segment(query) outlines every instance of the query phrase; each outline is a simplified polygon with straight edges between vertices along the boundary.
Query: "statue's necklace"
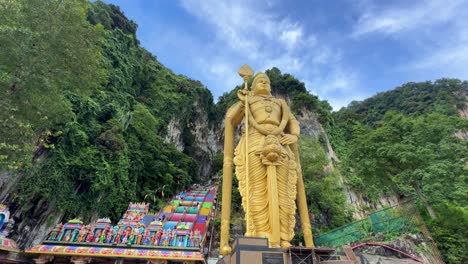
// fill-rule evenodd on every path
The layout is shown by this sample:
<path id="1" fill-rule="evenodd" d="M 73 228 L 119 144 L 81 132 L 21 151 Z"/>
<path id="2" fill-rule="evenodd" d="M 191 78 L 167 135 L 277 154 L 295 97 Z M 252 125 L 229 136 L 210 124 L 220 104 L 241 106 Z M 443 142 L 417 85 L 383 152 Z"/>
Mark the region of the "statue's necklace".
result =
<path id="1" fill-rule="evenodd" d="M 265 103 L 264 101 L 265 106 L 265 110 L 267 113 L 271 113 L 273 110 L 273 103 L 270 98 L 265 98 Z"/>

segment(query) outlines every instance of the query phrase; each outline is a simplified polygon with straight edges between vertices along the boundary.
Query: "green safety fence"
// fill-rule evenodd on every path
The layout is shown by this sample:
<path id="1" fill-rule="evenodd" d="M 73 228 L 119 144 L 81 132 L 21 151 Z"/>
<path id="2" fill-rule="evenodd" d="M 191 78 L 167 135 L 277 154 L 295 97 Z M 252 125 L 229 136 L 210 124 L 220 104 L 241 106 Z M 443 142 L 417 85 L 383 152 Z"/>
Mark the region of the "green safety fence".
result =
<path id="1" fill-rule="evenodd" d="M 340 246 L 345 244 L 349 241 L 356 241 L 361 240 L 367 236 L 371 229 L 371 223 L 370 219 L 363 219 L 365 220 L 358 221 L 336 229 L 330 232 L 321 235 L 315 238 L 315 245 L 320 246 L 324 246 L 335 247 Z"/>
<path id="2" fill-rule="evenodd" d="M 337 247 L 354 242 L 366 240 L 367 238 L 371 238 L 379 234 L 401 234 L 406 233 L 419 226 L 414 216 L 416 212 L 413 210 L 418 210 L 411 204 L 405 204 L 401 206 L 389 208 L 372 213 L 369 217 L 333 230 L 314 238 L 315 242 L 315 245 L 320 246 Z"/>

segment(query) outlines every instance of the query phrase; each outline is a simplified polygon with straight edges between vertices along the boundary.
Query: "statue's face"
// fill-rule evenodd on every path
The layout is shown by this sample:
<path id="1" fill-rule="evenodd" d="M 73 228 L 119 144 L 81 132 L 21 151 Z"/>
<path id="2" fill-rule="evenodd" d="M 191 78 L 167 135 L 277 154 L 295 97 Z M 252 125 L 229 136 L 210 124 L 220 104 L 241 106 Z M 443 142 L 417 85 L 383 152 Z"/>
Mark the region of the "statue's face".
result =
<path id="1" fill-rule="evenodd" d="M 267 95 L 271 94 L 271 90 L 270 83 L 268 79 L 264 77 L 260 77 L 257 80 L 255 87 L 253 88 L 254 94 L 263 94 Z"/>

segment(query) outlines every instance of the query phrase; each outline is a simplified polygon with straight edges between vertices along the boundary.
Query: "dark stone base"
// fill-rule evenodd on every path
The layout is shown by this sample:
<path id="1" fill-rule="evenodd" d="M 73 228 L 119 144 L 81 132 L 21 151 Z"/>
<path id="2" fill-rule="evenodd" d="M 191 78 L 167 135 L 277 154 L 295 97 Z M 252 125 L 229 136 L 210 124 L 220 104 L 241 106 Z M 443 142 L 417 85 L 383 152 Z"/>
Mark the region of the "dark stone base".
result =
<path id="1" fill-rule="evenodd" d="M 350 260 L 346 256 L 340 257 L 335 260 L 330 260 L 335 249 L 322 247 L 323 248 L 291 247 L 286 249 L 278 248 L 268 248 L 268 239 L 264 238 L 241 237 L 236 239 L 232 247 L 232 251 L 231 255 L 226 256 L 219 260 L 216 264 L 294 264 L 298 263 L 305 264 L 355 264 L 360 262 Z M 321 261 L 321 259 L 326 259 L 326 261 Z"/>
<path id="2" fill-rule="evenodd" d="M 232 250 L 233 250 L 231 255 L 225 257 L 218 262 L 218 264 L 288 264 L 287 259 L 289 256 L 284 249 L 278 248 L 268 248 L 268 239 L 262 238 L 241 237 L 236 239 L 233 245 Z"/>

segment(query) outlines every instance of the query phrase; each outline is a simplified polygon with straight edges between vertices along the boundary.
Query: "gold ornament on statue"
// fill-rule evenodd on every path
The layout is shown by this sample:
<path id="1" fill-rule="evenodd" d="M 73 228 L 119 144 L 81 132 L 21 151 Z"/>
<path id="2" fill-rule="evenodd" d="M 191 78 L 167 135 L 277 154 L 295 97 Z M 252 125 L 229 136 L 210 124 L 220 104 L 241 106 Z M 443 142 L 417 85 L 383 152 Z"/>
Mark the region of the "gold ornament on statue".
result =
<path id="1" fill-rule="evenodd" d="M 294 227 L 296 223 L 296 202 L 299 211 L 306 247 L 313 247 L 312 235 L 297 147 L 297 141 L 300 133 L 299 124 L 284 100 L 273 97 L 271 93 L 270 81 L 267 75 L 261 72 L 256 74 L 249 92 L 247 83 L 254 71 L 247 65 L 243 65 L 239 71 L 239 75 L 244 79 L 244 88 L 238 91 L 239 102 L 228 109 L 225 120 L 224 160 L 223 165 L 223 188 L 221 230 L 221 255 L 231 254 L 231 248 L 229 244 L 229 230 L 231 207 L 232 179 L 233 165 L 239 182 L 239 191 L 242 197 L 242 206 L 245 212 L 246 230 L 245 236 L 268 238 L 270 247 L 279 247 L 286 248 L 291 246 L 290 242 L 294 236 Z M 244 130 L 235 150 L 234 143 L 236 127 L 240 124 L 244 119 Z"/>

